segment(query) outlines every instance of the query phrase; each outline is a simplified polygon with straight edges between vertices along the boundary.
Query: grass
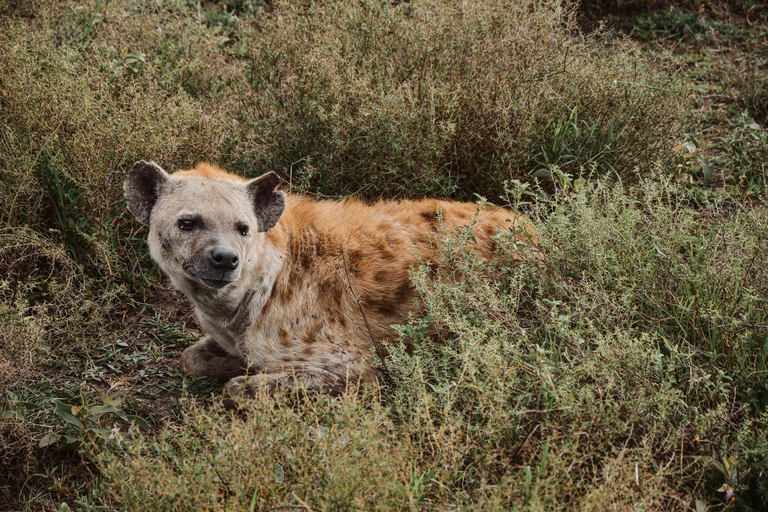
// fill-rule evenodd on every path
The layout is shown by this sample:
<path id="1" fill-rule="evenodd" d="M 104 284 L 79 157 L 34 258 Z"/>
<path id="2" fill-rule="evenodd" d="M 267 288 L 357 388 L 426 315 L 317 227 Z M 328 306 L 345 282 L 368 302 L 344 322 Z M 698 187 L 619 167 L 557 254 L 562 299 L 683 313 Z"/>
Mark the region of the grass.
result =
<path id="1" fill-rule="evenodd" d="M 641 200 L 629 198 L 624 190 L 599 185 L 566 201 L 536 203 L 532 217 L 547 216 L 542 228 L 550 278 L 540 280 L 535 261 L 511 267 L 502 263 L 492 268 L 473 259 L 461 237 L 442 240 L 440 251 L 453 266 L 436 274 L 427 265 L 413 274 L 432 328 L 438 332 L 441 344 L 426 343 L 421 323 L 401 329 L 417 349 L 411 355 L 396 346 L 387 366 L 398 385 L 379 396 L 370 393 L 341 399 L 280 397 L 257 400 L 242 414 L 186 406 L 184 425 L 168 425 L 158 437 L 140 436 L 94 447 L 108 483 L 128 508 L 217 510 L 300 506 L 303 501 L 318 509 L 471 509 L 574 510 L 609 503 L 620 509 L 687 510 L 695 497 L 717 503 L 717 489 L 725 482 L 739 489 L 741 504 L 759 509 L 766 498 L 760 482 L 766 468 L 766 353 L 764 298 L 768 289 L 765 211 L 746 207 L 713 227 L 705 216 L 719 213 L 717 204 L 696 215 L 681 199 L 671 201 L 658 183 L 646 183 Z M 723 460 L 736 469 L 734 476 L 717 472 Z M 200 486 L 188 490 L 181 482 L 195 480 Z"/>
<path id="2" fill-rule="evenodd" d="M 285 1 L 59 2 L 0 0 L 0 353 L 0 510 L 271 509 L 760 510 L 768 506 L 768 379 L 766 171 L 764 21 L 768 13 L 760 2 L 633 2 L 527 2 L 341 2 L 319 5 Z M 444 270 L 413 269 L 425 318 L 401 327 L 386 364 L 395 385 L 340 398 L 291 396 L 256 399 L 244 414 L 223 411 L 215 383 L 182 377 L 176 356 L 201 333 L 189 308 L 167 286 L 146 252 L 146 232 L 125 212 L 121 184 L 134 160 L 151 157 L 173 171 L 206 159 L 250 177 L 275 169 L 293 190 L 320 196 L 486 198 L 522 211 L 533 220 L 548 258 L 543 276 L 533 260 L 510 266 L 503 247 L 495 264 L 475 261 L 460 235 L 436 239 Z M 591 33 L 577 24 L 602 20 L 608 27 Z M 736 503 L 726 501 L 726 485 L 735 490 Z M 416 349 L 407 353 L 399 344 L 407 338 Z"/>

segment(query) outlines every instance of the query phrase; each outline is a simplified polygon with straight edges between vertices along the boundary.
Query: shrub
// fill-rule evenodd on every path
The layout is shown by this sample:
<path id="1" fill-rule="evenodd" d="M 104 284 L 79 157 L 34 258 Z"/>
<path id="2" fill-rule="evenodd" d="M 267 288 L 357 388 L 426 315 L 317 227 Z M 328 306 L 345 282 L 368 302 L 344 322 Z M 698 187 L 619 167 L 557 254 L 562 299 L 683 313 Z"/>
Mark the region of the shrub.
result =
<path id="1" fill-rule="evenodd" d="M 276 13 L 245 40 L 249 58 L 248 87 L 239 91 L 243 104 L 240 121 L 252 128 L 241 168 L 276 169 L 301 186 L 326 194 L 469 196 L 476 191 L 500 195 L 505 179 L 528 179 L 536 172 L 557 166 L 570 174 L 618 175 L 626 181 L 648 172 L 653 161 L 671 161 L 670 147 L 680 123 L 678 88 L 670 77 L 650 70 L 628 46 L 596 55 L 596 40 L 576 34 L 573 12 L 558 2 L 505 1 L 452 4 L 439 1 L 404 3 L 394 8 L 376 0 L 329 5 L 298 2 L 275 3 Z"/>

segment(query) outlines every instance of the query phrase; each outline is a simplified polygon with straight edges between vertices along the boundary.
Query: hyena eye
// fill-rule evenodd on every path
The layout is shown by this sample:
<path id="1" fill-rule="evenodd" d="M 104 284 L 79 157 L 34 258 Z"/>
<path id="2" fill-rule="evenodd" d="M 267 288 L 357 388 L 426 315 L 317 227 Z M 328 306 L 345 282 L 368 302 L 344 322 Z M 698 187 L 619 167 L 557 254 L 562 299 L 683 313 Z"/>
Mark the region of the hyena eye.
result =
<path id="1" fill-rule="evenodd" d="M 179 229 L 186 231 L 189 231 L 195 228 L 196 224 L 195 220 L 191 219 L 179 219 L 178 224 Z"/>
<path id="2" fill-rule="evenodd" d="M 241 224 L 236 227 L 241 236 L 248 236 L 249 232 L 249 228 L 247 225 Z"/>

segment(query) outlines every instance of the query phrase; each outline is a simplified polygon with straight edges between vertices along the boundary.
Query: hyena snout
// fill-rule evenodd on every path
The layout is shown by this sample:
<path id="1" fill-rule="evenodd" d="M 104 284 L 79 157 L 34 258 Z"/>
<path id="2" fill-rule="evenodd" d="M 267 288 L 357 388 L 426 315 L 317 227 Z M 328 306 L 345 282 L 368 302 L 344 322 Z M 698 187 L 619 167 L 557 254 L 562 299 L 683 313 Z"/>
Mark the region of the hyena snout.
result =
<path id="1" fill-rule="evenodd" d="M 212 268 L 216 270 L 227 271 L 233 271 L 237 269 L 240 261 L 238 252 L 230 247 L 222 246 L 214 246 L 208 250 L 207 257 L 209 263 Z"/>

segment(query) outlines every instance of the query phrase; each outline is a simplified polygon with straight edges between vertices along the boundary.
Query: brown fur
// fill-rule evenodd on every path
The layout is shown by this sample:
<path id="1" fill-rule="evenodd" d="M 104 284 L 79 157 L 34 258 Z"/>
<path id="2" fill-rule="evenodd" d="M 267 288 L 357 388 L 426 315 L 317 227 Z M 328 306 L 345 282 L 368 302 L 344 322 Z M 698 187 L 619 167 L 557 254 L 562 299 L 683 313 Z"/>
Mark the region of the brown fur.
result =
<path id="1" fill-rule="evenodd" d="M 153 257 L 170 276 L 174 285 L 188 296 L 207 335 L 181 355 L 182 367 L 190 374 L 229 380 L 224 391 L 230 398 L 293 385 L 330 393 L 342 393 L 348 384 L 377 382 L 377 373 L 371 362 L 375 342 L 394 338 L 392 324 L 405 323 L 417 311 L 414 305 L 415 291 L 409 278 L 409 269 L 425 261 L 435 263 L 430 236 L 440 236 L 440 211 L 445 228 L 470 225 L 478 212 L 475 204 L 434 200 L 381 202 L 370 206 L 357 201 L 318 201 L 273 190 L 277 179 L 273 172 L 251 182 L 207 164 L 169 175 L 153 163 L 138 162 L 124 186 L 130 210 L 150 224 L 149 244 Z M 484 259 L 494 258 L 495 236 L 499 230 L 515 230 L 528 226 L 522 218 L 509 210 L 488 207 L 478 214 L 470 246 Z M 213 247 L 223 247 L 238 260 L 237 269 L 211 269 L 210 252 Z M 185 230 L 179 217 L 194 220 L 195 228 Z M 269 226 L 264 233 L 255 226 Z M 243 236 L 243 226 L 251 227 Z"/>

